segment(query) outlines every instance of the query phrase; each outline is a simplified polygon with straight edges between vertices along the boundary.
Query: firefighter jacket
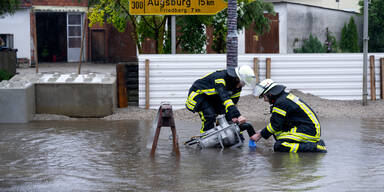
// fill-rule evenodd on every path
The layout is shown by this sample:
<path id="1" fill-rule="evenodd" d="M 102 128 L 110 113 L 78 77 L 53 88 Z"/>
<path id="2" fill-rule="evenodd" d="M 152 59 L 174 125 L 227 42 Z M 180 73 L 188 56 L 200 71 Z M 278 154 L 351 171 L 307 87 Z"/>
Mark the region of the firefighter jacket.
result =
<path id="1" fill-rule="evenodd" d="M 290 93 L 283 92 L 279 95 L 278 95 L 275 101 L 271 107 L 271 115 L 270 122 L 261 132 L 261 136 L 267 140 L 271 135 L 275 136 L 276 140 L 289 140 L 295 142 L 316 142 L 320 140 L 320 124 L 316 115 L 310 107 L 296 96 Z"/>
<path id="2" fill-rule="evenodd" d="M 193 112 L 199 111 L 201 110 L 200 105 L 202 101 L 209 98 L 209 101 L 213 101 L 220 102 L 224 108 L 226 113 L 229 118 L 236 118 L 240 116 L 240 112 L 238 110 L 235 105 L 239 100 L 240 95 L 242 88 L 235 88 L 239 82 L 236 78 L 231 77 L 227 74 L 227 70 L 219 70 L 214 72 L 210 73 L 195 81 L 190 89 L 186 104 L 187 109 Z"/>

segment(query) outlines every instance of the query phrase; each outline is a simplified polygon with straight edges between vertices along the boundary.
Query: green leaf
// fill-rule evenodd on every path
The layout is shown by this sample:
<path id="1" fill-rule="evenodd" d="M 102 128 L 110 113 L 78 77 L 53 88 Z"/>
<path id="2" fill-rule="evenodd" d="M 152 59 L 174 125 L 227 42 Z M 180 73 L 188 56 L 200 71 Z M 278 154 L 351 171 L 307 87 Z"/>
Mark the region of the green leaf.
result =
<path id="1" fill-rule="evenodd" d="M 0 0 L 0 16 L 1 16 L 8 13 L 10 14 L 14 14 L 19 8 L 20 4 L 20 0 Z"/>

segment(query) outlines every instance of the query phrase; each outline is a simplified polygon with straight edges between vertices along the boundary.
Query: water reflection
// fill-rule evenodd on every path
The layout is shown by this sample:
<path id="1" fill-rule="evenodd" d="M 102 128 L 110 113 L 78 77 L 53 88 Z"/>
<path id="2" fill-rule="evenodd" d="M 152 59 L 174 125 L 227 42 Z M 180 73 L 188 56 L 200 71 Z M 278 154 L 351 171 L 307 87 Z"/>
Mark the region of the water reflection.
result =
<path id="1" fill-rule="evenodd" d="M 384 120 L 371 120 L 337 121 L 329 120 L 322 121 L 324 139 L 329 150 L 327 154 L 308 153 L 302 154 L 276 153 L 272 151 L 273 139 L 258 142 L 256 150 L 250 150 L 245 144 L 243 148 L 223 150 L 211 149 L 201 151 L 185 147 L 180 144 L 199 132 L 200 123 L 175 122 L 179 139 L 181 157 L 177 158 L 172 151 L 172 144 L 168 137 L 171 133 L 169 128 L 162 128 L 155 157 L 150 159 L 148 143 L 152 143 L 152 121 L 105 121 L 99 120 L 77 121 L 38 121 L 26 124 L 0 124 L 0 191 L 333 191 L 368 190 L 379 191 L 384 188 L 384 165 L 383 160 Z M 254 123 L 256 127 L 263 127 L 264 123 Z"/>
<path id="2" fill-rule="evenodd" d="M 320 165 L 319 162 L 326 154 L 310 153 L 293 154 L 291 153 L 275 153 L 270 157 L 271 169 L 271 178 L 282 178 L 280 179 L 272 179 L 270 183 L 276 190 L 279 189 L 285 191 L 289 190 L 302 191 L 307 191 L 311 189 L 316 189 L 321 187 L 317 185 L 312 186 L 311 184 L 315 183 L 320 180 L 323 176 L 316 173 Z"/>

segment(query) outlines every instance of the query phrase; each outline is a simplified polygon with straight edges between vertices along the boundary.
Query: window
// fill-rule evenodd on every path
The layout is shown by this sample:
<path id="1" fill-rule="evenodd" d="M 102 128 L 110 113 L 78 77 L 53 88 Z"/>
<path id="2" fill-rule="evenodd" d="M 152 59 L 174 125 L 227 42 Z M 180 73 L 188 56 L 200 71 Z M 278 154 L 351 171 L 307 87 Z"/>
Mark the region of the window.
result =
<path id="1" fill-rule="evenodd" d="M 14 47 L 14 38 L 13 34 L 0 34 L 0 39 L 1 37 L 0 43 L 0 47 L 11 48 L 13 49 Z"/>

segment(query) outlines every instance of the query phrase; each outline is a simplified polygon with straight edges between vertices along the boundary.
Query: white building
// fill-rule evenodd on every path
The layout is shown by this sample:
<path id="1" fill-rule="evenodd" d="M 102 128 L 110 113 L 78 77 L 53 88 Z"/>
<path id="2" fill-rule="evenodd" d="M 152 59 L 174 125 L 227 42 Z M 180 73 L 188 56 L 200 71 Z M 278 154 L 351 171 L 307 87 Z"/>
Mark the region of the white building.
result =
<path id="1" fill-rule="evenodd" d="M 19 58 L 24 58 L 31 59 L 31 46 L 33 46 L 33 42 L 31 42 L 30 19 L 30 8 L 23 8 L 19 10 L 13 15 L 6 14 L 0 17 L 0 33 L 3 37 L 8 35 L 13 37 L 13 48 L 18 49 L 17 56 Z"/>
<path id="2" fill-rule="evenodd" d="M 309 5 L 314 6 L 326 8 L 338 10 L 348 11 L 355 12 L 360 12 L 359 0 L 263 0 L 266 2 L 274 2 L 272 3 L 281 2 L 296 3 L 305 5 Z"/>
<path id="3" fill-rule="evenodd" d="M 33 5 L 29 3 L 23 3 L 20 9 L 11 15 L 7 14 L 0 16 L 0 37 L 6 40 L 8 48 L 12 48 L 17 49 L 17 59 L 26 59 L 33 63 L 36 52 L 34 52 L 37 47 L 38 61 L 53 62 L 75 62 L 80 60 L 80 53 L 81 41 L 83 30 L 83 25 L 85 14 L 87 10 L 87 6 L 66 6 L 44 5 Z M 84 51 L 83 60 L 86 53 L 86 44 L 84 41 Z"/>
<path id="4" fill-rule="evenodd" d="M 278 44 L 278 53 L 284 54 L 293 53 L 295 48 L 300 48 L 303 40 L 308 38 L 310 34 L 317 37 L 324 44 L 326 40 L 327 29 L 335 37 L 338 43 L 341 38 L 341 32 L 344 25 L 349 22 L 350 18 L 353 17 L 357 26 L 360 43 L 362 40 L 362 30 L 363 22 L 362 18 L 358 13 L 360 7 L 358 4 L 358 0 L 340 0 L 337 2 L 334 0 L 282 0 L 264 0 L 267 2 L 273 2 L 275 12 L 278 16 L 278 27 L 275 27 L 271 33 L 279 33 L 278 37 L 266 40 L 260 38 L 271 38 L 271 36 L 265 36 L 250 38 L 244 38 L 243 33 L 239 33 L 239 53 L 242 54 L 246 53 L 244 47 L 248 47 L 249 42 L 242 41 L 246 39 L 249 41 L 259 41 L 251 43 L 255 46 L 260 42 L 274 44 Z M 251 52 L 254 53 L 261 53 L 259 52 Z"/>

